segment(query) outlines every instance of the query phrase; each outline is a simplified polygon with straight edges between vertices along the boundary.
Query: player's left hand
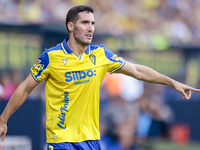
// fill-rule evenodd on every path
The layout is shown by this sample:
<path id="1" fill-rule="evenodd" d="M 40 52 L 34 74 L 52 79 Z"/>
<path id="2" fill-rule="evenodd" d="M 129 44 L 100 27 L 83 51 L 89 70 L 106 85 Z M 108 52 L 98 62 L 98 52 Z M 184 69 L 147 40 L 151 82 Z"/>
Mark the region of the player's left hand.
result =
<path id="1" fill-rule="evenodd" d="M 190 91 L 193 91 L 200 92 L 200 89 L 197 89 L 189 86 L 181 83 L 179 82 L 177 82 L 174 87 L 176 90 L 182 94 L 181 97 L 182 99 L 186 98 L 184 99 L 189 100 L 191 97 L 192 92 Z"/>

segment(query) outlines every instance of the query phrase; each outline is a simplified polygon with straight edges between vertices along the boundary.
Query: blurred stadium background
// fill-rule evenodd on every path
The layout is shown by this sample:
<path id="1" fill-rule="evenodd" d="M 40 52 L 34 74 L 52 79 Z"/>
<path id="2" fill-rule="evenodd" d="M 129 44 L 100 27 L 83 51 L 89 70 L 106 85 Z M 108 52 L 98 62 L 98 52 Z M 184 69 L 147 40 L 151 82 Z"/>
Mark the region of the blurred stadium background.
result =
<path id="1" fill-rule="evenodd" d="M 200 0 L 110 0 L 106 1 L 96 0 L 54 0 L 0 0 L 0 113 L 2 112 L 8 100 L 15 89 L 26 77 L 30 73 L 30 69 L 37 61 L 44 48 L 49 48 L 62 41 L 68 34 L 65 28 L 65 19 L 67 11 L 73 6 L 81 4 L 89 5 L 94 8 L 96 22 L 93 43 L 98 45 L 105 44 L 106 47 L 124 58 L 132 62 L 146 65 L 156 70 L 177 80 L 200 89 L 200 78 L 199 74 L 200 54 Z M 101 107 L 100 123 L 102 150 L 151 150 L 200 150 L 200 129 L 200 113 L 199 109 L 200 103 L 200 94 L 193 92 L 192 98 L 188 101 L 180 99 L 180 94 L 175 91 L 171 87 L 140 82 L 121 75 L 111 75 L 107 74 L 102 84 L 100 101 Z M 36 87 L 27 100 L 13 115 L 8 122 L 8 134 L 4 146 L 5 150 L 41 150 L 45 149 L 45 109 L 44 84 L 43 82 Z"/>

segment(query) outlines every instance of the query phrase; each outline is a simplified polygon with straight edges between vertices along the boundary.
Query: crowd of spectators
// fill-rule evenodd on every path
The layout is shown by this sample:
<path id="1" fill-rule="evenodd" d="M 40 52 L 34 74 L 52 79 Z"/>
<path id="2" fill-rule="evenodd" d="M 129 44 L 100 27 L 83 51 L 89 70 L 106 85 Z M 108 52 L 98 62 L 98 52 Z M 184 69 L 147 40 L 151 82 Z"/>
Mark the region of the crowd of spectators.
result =
<path id="1" fill-rule="evenodd" d="M 23 74 L 21 71 L 3 71 L 5 72 L 1 72 L 0 79 L 0 99 L 3 100 L 9 100 L 9 99 L 12 95 L 13 93 L 19 85 L 24 79 Z"/>
<path id="2" fill-rule="evenodd" d="M 152 46 L 167 45 L 165 44 L 174 45 L 186 45 L 199 46 L 200 34 L 200 28 L 199 24 L 200 20 L 200 1 L 198 0 L 125 0 L 111 0 L 107 1 L 95 0 L 84 0 L 82 1 L 74 0 L 2 0 L 0 2 L 0 22 L 2 23 L 18 25 L 31 24 L 46 24 L 53 23 L 64 24 L 67 11 L 73 6 L 81 4 L 91 5 L 95 10 L 96 26 L 96 33 L 102 34 L 107 33 L 116 36 L 121 36 L 128 35 L 134 38 L 134 41 Z"/>
<path id="3" fill-rule="evenodd" d="M 14 92 L 17 88 L 23 81 L 25 79 L 24 72 L 23 72 L 19 70 L 7 70 L 5 71 L 1 71 L 0 74 L 0 102 L 1 100 L 6 101 L 8 101 L 11 97 Z M 43 82 L 37 86 L 31 93 L 28 98 L 28 100 L 45 100 L 44 95 L 44 82 Z"/>

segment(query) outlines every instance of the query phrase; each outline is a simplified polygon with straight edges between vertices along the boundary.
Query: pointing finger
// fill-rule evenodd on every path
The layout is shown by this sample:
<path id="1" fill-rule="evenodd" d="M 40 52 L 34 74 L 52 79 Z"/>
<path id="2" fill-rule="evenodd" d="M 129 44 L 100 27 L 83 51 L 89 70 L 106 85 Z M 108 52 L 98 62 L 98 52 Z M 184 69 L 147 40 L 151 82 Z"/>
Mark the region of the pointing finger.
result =
<path id="1" fill-rule="evenodd" d="M 195 92 L 200 92 L 200 89 L 198 89 L 190 87 L 188 90 L 197 91 Z"/>

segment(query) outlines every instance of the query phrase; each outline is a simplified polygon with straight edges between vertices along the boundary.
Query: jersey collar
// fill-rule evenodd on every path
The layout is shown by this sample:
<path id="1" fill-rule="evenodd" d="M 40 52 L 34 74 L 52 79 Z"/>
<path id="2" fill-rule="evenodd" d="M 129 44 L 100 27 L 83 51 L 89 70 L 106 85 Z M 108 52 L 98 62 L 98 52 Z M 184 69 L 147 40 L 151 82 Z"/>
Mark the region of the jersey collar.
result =
<path id="1" fill-rule="evenodd" d="M 67 43 L 67 42 L 69 39 L 69 37 L 68 37 L 66 38 L 65 38 L 61 44 L 63 50 L 65 54 L 69 54 L 74 52 L 69 48 L 69 47 Z M 90 54 L 91 53 L 90 50 L 90 45 L 88 45 L 86 50 L 85 53 Z"/>

